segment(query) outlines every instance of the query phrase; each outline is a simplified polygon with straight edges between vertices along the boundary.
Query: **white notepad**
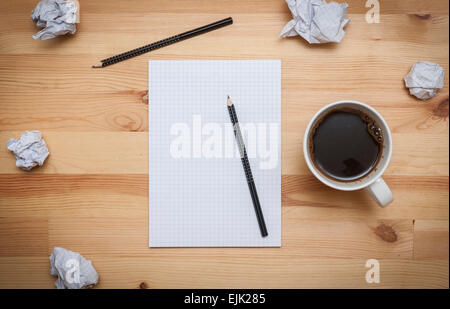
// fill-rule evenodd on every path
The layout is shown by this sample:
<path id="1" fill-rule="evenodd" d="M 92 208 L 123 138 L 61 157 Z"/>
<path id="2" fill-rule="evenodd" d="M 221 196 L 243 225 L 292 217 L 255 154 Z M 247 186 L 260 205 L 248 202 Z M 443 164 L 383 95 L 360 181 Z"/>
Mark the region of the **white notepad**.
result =
<path id="1" fill-rule="evenodd" d="M 281 246 L 281 60 L 262 60 L 246 61 L 236 60 L 156 61 L 150 60 L 149 65 L 149 247 L 194 247 Z M 269 235 L 262 238 L 244 172 L 237 148 L 227 108 L 227 94 L 231 97 L 235 107 L 244 138 L 254 179 Z"/>

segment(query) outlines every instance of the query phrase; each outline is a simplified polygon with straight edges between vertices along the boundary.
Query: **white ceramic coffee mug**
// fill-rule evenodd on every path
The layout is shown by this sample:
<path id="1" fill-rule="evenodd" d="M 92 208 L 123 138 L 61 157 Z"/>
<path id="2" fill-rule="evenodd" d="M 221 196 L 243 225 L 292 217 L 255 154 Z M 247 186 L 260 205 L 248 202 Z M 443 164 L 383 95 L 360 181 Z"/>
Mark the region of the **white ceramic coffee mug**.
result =
<path id="1" fill-rule="evenodd" d="M 316 113 L 308 125 L 303 140 L 303 149 L 306 162 L 312 173 L 324 184 L 339 190 L 350 191 L 362 189 L 366 189 L 369 194 L 380 206 L 384 207 L 393 201 L 393 194 L 381 176 L 386 169 L 390 161 L 392 154 L 392 138 L 390 130 L 387 124 L 380 114 L 374 109 L 368 105 L 357 101 L 347 100 L 332 103 L 324 107 Z M 322 117 L 334 110 L 338 110 L 344 108 L 349 108 L 360 111 L 372 118 L 381 129 L 383 133 L 384 142 L 380 160 L 373 170 L 363 177 L 354 181 L 344 182 L 332 179 L 326 176 L 316 167 L 311 158 L 308 144 L 311 131 Z"/>

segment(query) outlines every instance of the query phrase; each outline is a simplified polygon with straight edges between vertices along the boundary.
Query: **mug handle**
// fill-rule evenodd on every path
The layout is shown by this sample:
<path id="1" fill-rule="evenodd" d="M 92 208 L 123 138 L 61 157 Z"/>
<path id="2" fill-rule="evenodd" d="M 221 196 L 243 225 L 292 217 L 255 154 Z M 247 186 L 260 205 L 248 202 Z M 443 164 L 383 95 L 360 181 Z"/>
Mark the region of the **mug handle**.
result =
<path id="1" fill-rule="evenodd" d="M 393 195 L 390 189 L 383 179 L 380 177 L 373 183 L 364 189 L 366 189 L 366 190 L 369 194 L 381 207 L 385 207 L 393 201 Z"/>

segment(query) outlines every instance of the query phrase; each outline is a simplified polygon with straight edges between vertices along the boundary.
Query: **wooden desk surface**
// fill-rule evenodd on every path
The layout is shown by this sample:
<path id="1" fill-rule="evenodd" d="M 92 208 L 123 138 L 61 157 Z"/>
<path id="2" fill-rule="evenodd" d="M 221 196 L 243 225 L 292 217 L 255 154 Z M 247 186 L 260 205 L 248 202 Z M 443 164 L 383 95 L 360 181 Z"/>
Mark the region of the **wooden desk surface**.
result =
<path id="1" fill-rule="evenodd" d="M 79 252 L 92 261 L 100 276 L 99 288 L 137 288 L 144 282 L 149 288 L 341 288 L 345 287 L 360 288 L 449 288 L 449 3 L 445 0 L 381 0 L 381 24 L 367 24 L 363 0 L 349 1 L 347 34 L 340 44 L 310 46 L 300 38 L 278 39 L 279 32 L 292 16 L 283 0 L 224 0 L 218 1 L 176 0 L 81 1 L 81 23 L 76 34 L 47 41 L 34 41 L 30 36 L 37 31 L 29 16 L 38 0 L 1 0 L 0 8 L 0 288 L 52 288 L 55 280 L 49 273 L 49 255 L 55 245 Z M 145 100 L 147 85 L 147 63 L 148 59 L 282 59 L 282 248 L 228 248 L 148 249 L 148 134 L 148 104 Z M 337 192 L 319 183 L 306 168 L 300 146 L 307 122 L 319 108 L 330 102 L 344 99 L 360 100 L 377 108 L 391 126 L 394 143 L 393 157 L 385 177 L 395 196 L 395 202 L 382 210 L 363 192 Z M 91 69 L 91 65 L 103 58 L 229 16 L 234 18 L 234 25 L 101 70 Z M 434 99 L 422 102 L 408 95 L 402 79 L 416 60 L 435 61 L 445 68 L 445 86 Z M 31 129 L 42 131 L 51 153 L 44 167 L 27 172 L 16 169 L 13 155 L 6 148 L 7 140 Z M 365 262 L 372 258 L 380 260 L 381 284 L 367 284 Z M 389 242 L 389 232 L 397 234 L 397 241 Z M 386 234 L 375 233 L 384 225 L 389 230 Z"/>

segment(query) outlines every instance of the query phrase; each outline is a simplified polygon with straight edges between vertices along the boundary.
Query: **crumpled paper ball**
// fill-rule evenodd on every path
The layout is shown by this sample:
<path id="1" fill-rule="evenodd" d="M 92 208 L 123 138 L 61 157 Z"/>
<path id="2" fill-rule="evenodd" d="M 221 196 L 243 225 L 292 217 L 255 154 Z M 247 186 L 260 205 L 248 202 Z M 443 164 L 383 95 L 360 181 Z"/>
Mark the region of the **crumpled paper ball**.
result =
<path id="1" fill-rule="evenodd" d="M 307 41 L 312 44 L 319 43 L 340 42 L 345 34 L 344 27 L 348 24 L 349 20 L 346 15 L 348 4 L 344 3 L 340 4 L 333 2 L 328 3 L 324 0 L 286 0 L 293 17 L 286 25 L 280 33 L 280 37 L 289 37 L 299 35 L 303 37 Z"/>
<path id="2" fill-rule="evenodd" d="M 37 5 L 33 11 L 31 17 L 36 26 L 45 28 L 32 36 L 35 40 L 39 39 L 44 40 L 55 38 L 57 36 L 69 33 L 74 34 L 76 31 L 76 23 L 79 22 L 79 12 L 78 1 L 64 0 L 42 0 Z"/>
<path id="3" fill-rule="evenodd" d="M 413 95 L 422 100 L 426 100 L 432 98 L 438 91 L 444 87 L 444 69 L 439 65 L 435 63 L 423 61 L 424 62 L 415 62 L 412 68 L 408 74 L 404 78 L 405 84 L 408 89 L 409 87 L 410 94 Z"/>
<path id="4" fill-rule="evenodd" d="M 12 138 L 8 141 L 7 145 L 7 149 L 13 152 L 16 158 L 16 166 L 25 170 L 30 170 L 37 165 L 42 166 L 45 160 L 49 154 L 45 141 L 42 139 L 42 135 L 40 131 L 27 131 L 17 140 Z"/>
<path id="5" fill-rule="evenodd" d="M 55 247 L 50 257 L 50 273 L 54 276 L 58 276 L 58 278 L 55 282 L 55 286 L 59 289 L 86 289 L 92 287 L 98 283 L 98 275 L 95 269 L 92 265 L 91 261 L 86 260 L 83 256 L 78 253 L 59 247 Z"/>

